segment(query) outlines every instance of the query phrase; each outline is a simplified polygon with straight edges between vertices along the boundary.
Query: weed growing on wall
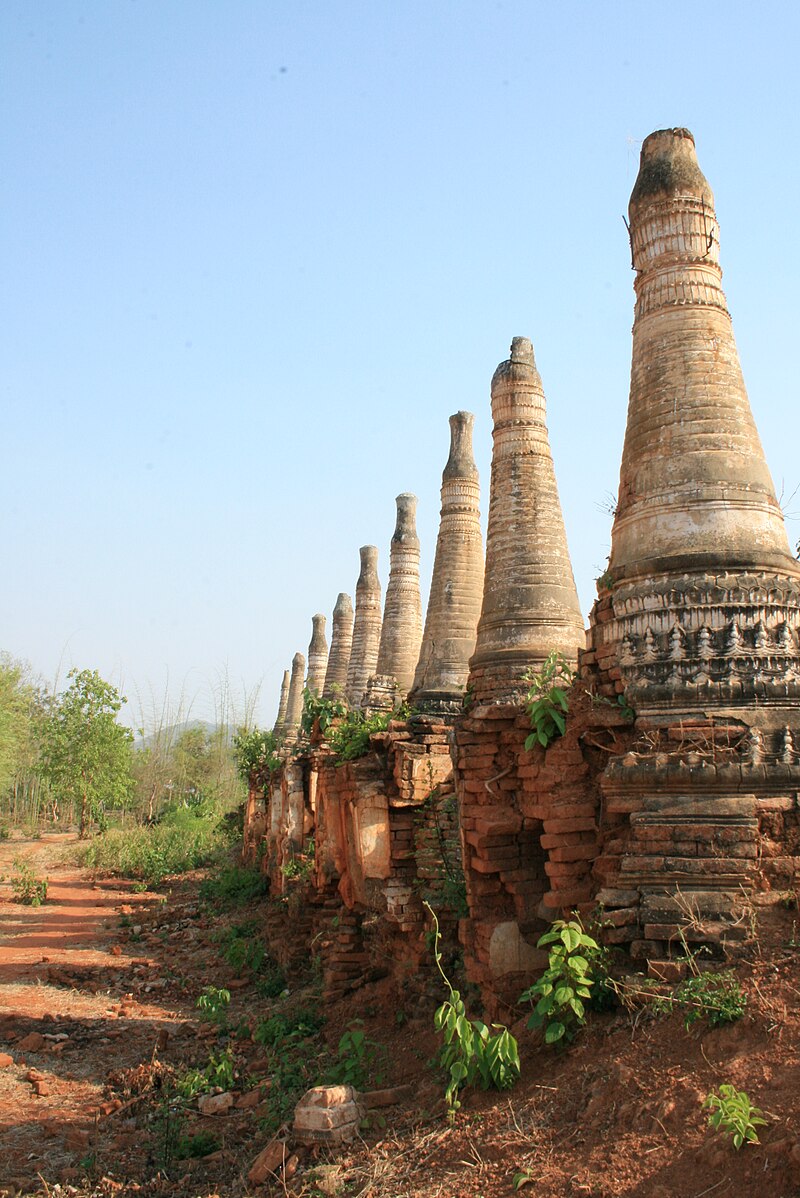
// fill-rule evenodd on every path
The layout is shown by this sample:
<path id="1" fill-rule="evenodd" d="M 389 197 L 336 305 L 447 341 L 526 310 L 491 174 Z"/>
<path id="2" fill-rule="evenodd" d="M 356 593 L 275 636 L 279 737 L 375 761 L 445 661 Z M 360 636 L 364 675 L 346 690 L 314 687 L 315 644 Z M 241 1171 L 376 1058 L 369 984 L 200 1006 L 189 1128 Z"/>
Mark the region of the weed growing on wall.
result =
<path id="1" fill-rule="evenodd" d="M 233 738 L 234 757 L 238 775 L 247 784 L 253 779 L 257 779 L 263 784 L 281 765 L 281 760 L 277 754 L 280 747 L 280 739 L 274 732 L 255 728 L 249 730 L 241 728 Z"/>
<path id="2" fill-rule="evenodd" d="M 335 721 L 347 716 L 347 704 L 343 699 L 335 698 L 327 699 L 321 698 L 306 687 L 303 692 L 303 708 L 300 725 L 300 731 L 302 735 L 309 737 L 316 721 L 320 732 L 324 736 L 329 730 Z"/>
<path id="3" fill-rule="evenodd" d="M 567 691 L 573 680 L 573 672 L 563 653 L 552 650 L 539 670 L 529 670 L 524 677 L 530 684 L 524 703 L 534 731 L 525 740 L 525 749 L 530 751 L 537 743 L 545 748 L 565 731 L 568 708 Z"/>
<path id="4" fill-rule="evenodd" d="M 369 752 L 370 738 L 373 734 L 387 730 L 391 720 L 406 720 L 412 712 L 408 705 L 403 704 L 393 712 L 385 713 L 379 712 L 369 715 L 361 711 L 349 711 L 346 715 L 330 732 L 328 742 L 336 758 L 340 761 L 356 760 Z"/>

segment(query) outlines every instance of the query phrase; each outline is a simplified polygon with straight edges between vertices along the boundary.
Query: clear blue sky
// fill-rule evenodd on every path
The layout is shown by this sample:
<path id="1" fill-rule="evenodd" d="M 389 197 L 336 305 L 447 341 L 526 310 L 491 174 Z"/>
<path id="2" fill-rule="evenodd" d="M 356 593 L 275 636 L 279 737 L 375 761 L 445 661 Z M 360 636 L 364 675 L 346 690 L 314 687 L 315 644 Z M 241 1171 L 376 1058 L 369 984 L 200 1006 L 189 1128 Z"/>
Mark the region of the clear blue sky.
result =
<path id="1" fill-rule="evenodd" d="M 360 544 L 378 544 L 385 587 L 396 494 L 417 493 L 427 595 L 451 411 L 476 412 L 476 449 L 486 510 L 491 447 L 488 381 L 515 334 L 531 336 L 548 399 L 551 439 L 575 574 L 586 614 L 609 549 L 610 516 L 602 507 L 616 490 L 627 400 L 633 291 L 623 214 L 636 173 L 640 140 L 657 127 L 687 125 L 717 200 L 726 288 L 750 397 L 778 490 L 800 484 L 796 351 L 799 323 L 797 230 L 800 7 L 789 3 L 457 2 L 386 0 L 5 0 L 0 8 L 0 218 L 2 257 L 0 376 L 3 397 L 1 646 L 52 679 L 59 665 L 97 668 L 129 693 L 197 692 L 193 715 L 212 714 L 208 691 L 226 674 L 236 692 L 262 687 L 257 719 L 272 724 L 283 669 L 310 641 L 312 613 L 331 611 L 339 590 L 354 591 Z"/>

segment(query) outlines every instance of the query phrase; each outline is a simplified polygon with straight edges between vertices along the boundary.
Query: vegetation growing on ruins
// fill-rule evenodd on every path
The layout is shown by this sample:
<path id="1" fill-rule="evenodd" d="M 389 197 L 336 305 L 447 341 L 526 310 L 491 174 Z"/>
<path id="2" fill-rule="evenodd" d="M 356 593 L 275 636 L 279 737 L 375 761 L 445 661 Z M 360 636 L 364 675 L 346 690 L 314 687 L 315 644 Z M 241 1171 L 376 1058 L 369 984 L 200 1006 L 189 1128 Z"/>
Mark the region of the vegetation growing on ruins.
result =
<path id="1" fill-rule="evenodd" d="M 434 1025 L 442 1040 L 438 1061 L 449 1076 L 445 1096 L 451 1125 L 461 1105 L 459 1094 L 462 1088 L 477 1084 L 484 1089 L 493 1088 L 503 1090 L 513 1087 L 520 1075 L 520 1062 L 517 1041 L 504 1025 L 492 1024 L 493 1032 L 480 1020 L 467 1018 L 464 1002 L 458 990 L 454 989 L 442 966 L 441 937 L 437 916 L 430 904 L 424 903 L 433 921 L 434 940 L 433 950 L 436 966 L 448 992 L 448 997 L 438 1008 L 434 1017 Z"/>
<path id="2" fill-rule="evenodd" d="M 547 1045 L 571 1041 L 586 1021 L 586 1011 L 598 979 L 603 951 L 595 939 L 586 932 L 580 922 L 576 919 L 569 921 L 557 920 L 539 940 L 536 947 L 549 949 L 548 967 L 541 977 L 520 995 L 519 1002 L 529 1002 L 535 1006 L 528 1020 L 528 1027 L 535 1029 L 544 1028 L 544 1040 Z"/>
<path id="3" fill-rule="evenodd" d="M 241 780 L 246 784 L 253 778 L 266 781 L 282 764 L 277 752 L 280 746 L 280 739 L 274 732 L 256 728 L 244 729 L 238 731 L 233 739 L 233 749 L 237 772 Z"/>
<path id="4" fill-rule="evenodd" d="M 525 749 L 530 751 L 537 743 L 545 748 L 565 731 L 568 708 L 567 691 L 573 680 L 573 672 L 564 655 L 552 649 L 539 670 L 529 670 L 524 677 L 531 684 L 523 700 L 534 731 L 525 740 Z"/>
<path id="5" fill-rule="evenodd" d="M 326 699 L 305 688 L 303 692 L 303 708 L 300 725 L 301 735 L 310 736 L 315 723 L 323 736 L 330 730 L 335 721 L 347 716 L 347 704 L 343 699 L 337 697 Z"/>
<path id="6" fill-rule="evenodd" d="M 392 712 L 379 712 L 368 714 L 360 710 L 351 710 L 336 724 L 330 730 L 328 741 L 330 747 L 338 761 L 350 761 L 362 757 L 369 751 L 370 737 L 376 733 L 386 731 L 392 720 L 407 719 L 410 713 L 408 706 L 404 704 Z"/>

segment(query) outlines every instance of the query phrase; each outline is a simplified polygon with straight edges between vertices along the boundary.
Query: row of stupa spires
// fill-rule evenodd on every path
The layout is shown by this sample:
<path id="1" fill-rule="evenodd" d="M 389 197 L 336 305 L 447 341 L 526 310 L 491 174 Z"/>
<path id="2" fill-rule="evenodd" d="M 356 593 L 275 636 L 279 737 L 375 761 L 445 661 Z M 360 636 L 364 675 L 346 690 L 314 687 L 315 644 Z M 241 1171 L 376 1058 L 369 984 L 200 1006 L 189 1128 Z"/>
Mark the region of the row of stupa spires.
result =
<path id="1" fill-rule="evenodd" d="M 341 694 L 352 708 L 391 710 L 404 700 L 420 711 L 441 715 L 461 711 L 468 680 L 476 700 L 508 698 L 529 667 L 544 660 L 554 646 L 574 661 L 586 638 L 570 561 L 545 420 L 545 397 L 529 339 L 517 336 L 512 342 L 510 358 L 499 365 L 491 384 L 494 436 L 487 555 L 484 563 L 479 504 L 479 480 L 472 449 L 473 414 L 461 411 L 450 417 L 451 447 L 442 478 L 440 523 L 424 632 L 419 577 L 420 548 L 415 526 L 416 496 L 406 493 L 397 497 L 397 522 L 390 549 L 390 573 L 382 617 L 376 546 L 363 546 L 354 613 L 349 595 L 340 593 L 334 611 L 330 654 L 325 637 L 325 615 L 315 614 L 308 658 L 296 653 L 291 673 L 285 672 L 275 730 L 290 739 L 299 726 L 304 688 L 327 699 Z"/>
<path id="2" fill-rule="evenodd" d="M 341 687 L 351 706 L 387 708 L 405 697 L 418 709 L 441 713 L 460 709 L 467 685 L 476 702 L 509 700 L 519 695 L 524 674 L 555 649 L 574 662 L 586 639 L 567 544 L 547 431 L 544 393 L 529 339 L 518 336 L 492 379 L 493 450 L 485 568 L 479 522 L 479 484 L 471 444 L 473 417 L 464 411 L 451 416 L 451 452 L 443 474 L 441 519 L 425 626 L 420 642 L 419 546 L 414 525 L 415 497 L 400 495 L 385 608 L 381 617 L 376 548 L 364 546 L 354 616 L 348 595 L 340 595 L 334 613 L 331 652 L 327 657 L 323 616 L 315 616 L 306 685 L 327 697 Z M 624 591 L 646 579 L 687 579 L 686 570 L 711 577 L 767 570 L 796 586 L 800 571 L 790 550 L 782 516 L 749 405 L 721 282 L 718 229 L 713 194 L 697 163 L 694 140 L 687 129 L 667 129 L 646 137 L 629 209 L 636 298 L 629 407 L 607 578 Z M 284 678 L 276 729 L 291 738 L 300 722 L 305 660 L 299 653 Z"/>

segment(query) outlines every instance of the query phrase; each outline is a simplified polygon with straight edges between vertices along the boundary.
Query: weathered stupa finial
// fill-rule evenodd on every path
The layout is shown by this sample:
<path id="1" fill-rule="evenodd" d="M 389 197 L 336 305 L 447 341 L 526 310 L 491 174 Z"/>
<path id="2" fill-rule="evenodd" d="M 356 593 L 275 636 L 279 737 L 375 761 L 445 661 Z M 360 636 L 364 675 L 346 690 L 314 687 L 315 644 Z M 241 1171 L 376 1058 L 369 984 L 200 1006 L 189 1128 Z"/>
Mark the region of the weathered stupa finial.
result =
<path id="1" fill-rule="evenodd" d="M 333 612 L 331 644 L 322 696 L 326 699 L 345 696 L 348 666 L 350 658 L 353 635 L 353 608 L 350 596 L 345 593 L 339 593 Z"/>
<path id="2" fill-rule="evenodd" d="M 640 170 L 629 202 L 630 232 L 636 296 L 629 409 L 609 567 L 615 581 L 688 565 L 731 569 L 770 565 L 795 570 L 773 484 L 747 398 L 721 280 L 718 227 L 713 194 L 697 162 L 694 139 L 686 128 L 653 132 L 642 144 Z"/>
<path id="3" fill-rule="evenodd" d="M 375 673 L 381 632 L 381 588 L 377 573 L 378 548 L 374 546 L 364 546 L 360 548 L 361 570 L 356 588 L 356 602 L 351 653 L 348 667 L 346 689 L 347 699 L 352 707 L 360 707 L 368 680 Z"/>
<path id="4" fill-rule="evenodd" d="M 555 649 L 574 662 L 586 639 L 571 566 L 546 425 L 545 399 L 530 340 L 522 336 L 513 338 L 510 358 L 499 365 L 492 380 L 493 450 L 484 591 L 475 652 L 470 663 L 470 682 L 476 701 L 511 700 L 524 688 L 523 676 L 531 666 L 541 663 Z"/>
<path id="5" fill-rule="evenodd" d="M 303 708 L 303 693 L 306 661 L 304 655 L 298 652 L 293 658 L 284 729 L 284 733 L 287 741 L 292 741 L 296 738 L 300 725 Z"/>
<path id="6" fill-rule="evenodd" d="M 445 714 L 460 711 L 466 686 L 470 656 L 474 650 L 478 618 L 480 613 L 484 559 L 479 507 L 479 479 L 472 448 L 473 413 L 461 411 L 450 416 L 450 454 L 442 475 L 440 523 L 423 637 L 409 700 L 413 706 L 430 713 Z"/>
<path id="7" fill-rule="evenodd" d="M 290 685 L 290 671 L 284 671 L 280 694 L 279 704 L 277 716 L 273 731 L 277 736 L 282 735 L 285 727 L 285 723 Z"/>
<path id="8" fill-rule="evenodd" d="M 365 706 L 376 709 L 391 710 L 406 697 L 413 681 L 422 635 L 422 618 L 419 571 L 420 545 L 416 530 L 416 513 L 417 497 L 409 492 L 397 496 L 397 521 L 390 548 L 390 572 L 387 586 L 376 673 L 369 681 Z"/>
<path id="9" fill-rule="evenodd" d="M 312 636 L 308 652 L 308 669 L 307 688 L 313 695 L 321 696 L 324 684 L 328 659 L 328 647 L 325 635 L 326 616 L 322 614 L 315 614 L 312 618 Z"/>

